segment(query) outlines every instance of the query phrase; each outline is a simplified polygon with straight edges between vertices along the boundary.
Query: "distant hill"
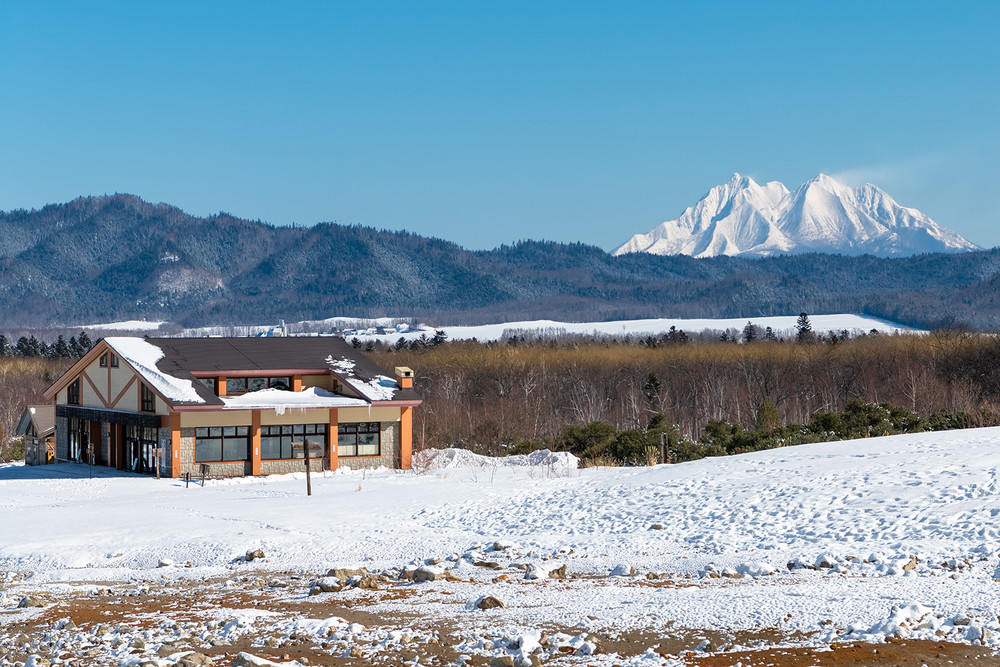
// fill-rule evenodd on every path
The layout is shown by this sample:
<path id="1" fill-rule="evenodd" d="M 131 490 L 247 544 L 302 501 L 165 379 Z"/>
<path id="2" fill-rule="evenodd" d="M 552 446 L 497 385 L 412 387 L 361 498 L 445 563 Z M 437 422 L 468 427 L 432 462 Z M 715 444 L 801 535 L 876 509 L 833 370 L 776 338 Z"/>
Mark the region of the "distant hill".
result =
<path id="1" fill-rule="evenodd" d="M 949 319 L 983 328 L 1000 328 L 1000 250 L 887 259 L 810 253 L 766 258 L 663 256 L 642 253 L 614 256 L 588 245 L 528 241 L 474 253 L 447 241 L 404 233 L 325 223 L 309 227 L 278 227 L 221 214 L 199 219 L 169 205 L 148 203 L 130 194 L 83 198 L 37 210 L 0 213 L 0 327 L 49 326 L 146 318 L 167 320 L 188 326 L 307 320 L 341 315 L 354 317 L 405 316 L 462 324 L 547 318 L 571 321 L 669 317 L 753 317 L 799 313 L 856 312 L 924 328 Z"/>
<path id="2" fill-rule="evenodd" d="M 981 249 L 953 231 L 942 227 L 918 210 L 901 206 L 883 190 L 871 184 L 853 189 L 822 173 L 792 192 L 777 180 L 760 186 L 751 178 L 735 173 L 729 182 L 713 188 L 677 219 L 664 222 L 646 234 L 636 234 L 613 253 L 617 255 L 633 252 L 643 252 L 662 255 L 684 254 L 696 257 L 733 256 L 762 256 L 808 252 L 836 253 L 850 255 L 901 256 L 933 252 L 961 252 Z"/>

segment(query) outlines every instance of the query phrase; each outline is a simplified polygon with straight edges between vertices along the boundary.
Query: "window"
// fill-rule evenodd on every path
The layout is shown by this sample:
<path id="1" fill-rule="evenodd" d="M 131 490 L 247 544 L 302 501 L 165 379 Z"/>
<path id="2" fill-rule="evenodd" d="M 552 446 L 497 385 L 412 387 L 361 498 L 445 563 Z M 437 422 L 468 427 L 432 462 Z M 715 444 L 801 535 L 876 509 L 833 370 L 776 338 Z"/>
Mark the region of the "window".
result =
<path id="1" fill-rule="evenodd" d="M 81 403 L 80 390 L 81 382 L 79 378 L 77 378 L 67 386 L 67 404 L 80 405 Z"/>
<path id="2" fill-rule="evenodd" d="M 134 472 L 149 474 L 155 473 L 157 463 L 156 454 L 158 429 L 149 427 L 125 426 L 125 468 Z"/>
<path id="3" fill-rule="evenodd" d="M 230 395 L 246 393 L 247 389 L 247 378 L 226 378 L 226 394 Z"/>
<path id="4" fill-rule="evenodd" d="M 291 378 L 287 377 L 254 377 L 252 378 L 227 378 L 226 383 L 226 391 L 227 395 L 240 394 L 269 388 L 290 391 L 292 387 Z"/>
<path id="5" fill-rule="evenodd" d="M 249 426 L 237 426 L 235 427 L 202 427 L 196 428 L 195 451 L 195 462 L 245 461 L 249 459 Z"/>
<path id="6" fill-rule="evenodd" d="M 198 378 L 199 382 L 207 388 L 214 394 L 216 390 L 216 379 L 210 377 L 208 378 Z"/>
<path id="7" fill-rule="evenodd" d="M 147 385 L 143 384 L 141 386 L 141 411 L 146 412 L 155 412 L 156 407 L 155 396 L 151 389 Z"/>
<path id="8" fill-rule="evenodd" d="M 89 421 L 71 417 L 67 419 L 68 435 L 68 455 L 70 460 L 77 461 L 83 461 L 88 460 L 89 454 Z"/>
<path id="9" fill-rule="evenodd" d="M 301 445 L 306 444 L 311 447 L 310 458 L 320 458 L 325 456 L 327 424 L 299 424 L 301 425 L 261 426 L 261 458 L 267 460 L 281 459 L 304 458 L 304 452 L 302 448 L 293 449 L 293 445 Z M 320 452 L 314 451 L 318 447 Z"/>
<path id="10" fill-rule="evenodd" d="M 102 355 L 101 355 L 99 363 L 100 367 L 107 367 L 108 365 L 108 354 L 106 353 Z"/>
<path id="11" fill-rule="evenodd" d="M 111 353 L 110 357 L 111 367 L 116 368 L 120 367 L 119 366 L 119 361 L 117 356 Z"/>
<path id="12" fill-rule="evenodd" d="M 361 456 L 380 456 L 380 423 L 376 422 L 369 423 L 345 424 L 338 425 L 338 456 L 346 457 Z"/>

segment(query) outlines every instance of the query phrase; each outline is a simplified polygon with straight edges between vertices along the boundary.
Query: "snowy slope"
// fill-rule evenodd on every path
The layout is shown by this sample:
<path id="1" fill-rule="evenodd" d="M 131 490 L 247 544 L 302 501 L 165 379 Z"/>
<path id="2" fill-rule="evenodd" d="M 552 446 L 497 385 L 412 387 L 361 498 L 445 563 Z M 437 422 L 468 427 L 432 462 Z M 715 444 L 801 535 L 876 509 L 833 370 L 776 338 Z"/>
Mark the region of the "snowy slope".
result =
<path id="1" fill-rule="evenodd" d="M 645 234 L 637 234 L 615 251 L 615 255 L 636 252 L 647 252 L 660 255 L 681 254 L 702 257 L 725 255 L 766 255 L 810 251 L 848 254 L 903 255 L 931 252 L 962 252 L 980 248 L 956 233 L 940 226 L 918 210 L 901 206 L 882 190 L 870 184 L 857 188 L 848 187 L 823 173 L 791 192 L 780 183 L 771 181 L 762 187 L 748 177 L 735 174 L 728 183 L 712 188 L 695 206 L 687 208 L 678 219 L 665 222 Z"/>
<path id="2" fill-rule="evenodd" d="M 356 336 L 361 340 L 377 339 L 393 345 L 398 339 L 413 340 L 423 335 L 431 338 L 436 330 L 443 330 L 449 340 L 467 340 L 492 341 L 504 339 L 513 334 L 544 337 L 566 334 L 609 336 L 640 336 L 665 334 L 672 327 L 691 333 L 710 331 L 742 330 L 749 320 L 762 329 L 770 327 L 781 337 L 794 336 L 797 315 L 752 318 L 696 319 L 665 318 L 600 322 L 562 322 L 547 320 L 524 321 L 472 326 L 458 326 L 444 325 L 436 327 L 424 326 L 402 333 L 380 335 L 360 332 Z M 908 327 L 870 316 L 849 314 L 809 316 L 814 332 L 821 333 L 832 331 L 867 332 L 874 330 L 884 333 L 915 331 Z"/>
<path id="3" fill-rule="evenodd" d="M 438 557 L 466 583 L 449 584 L 460 600 L 494 590 L 514 601 L 505 619 L 520 624 L 547 619 L 590 626 L 594 609 L 601 609 L 600 623 L 646 628 L 658 617 L 692 627 L 819 629 L 826 618 L 841 632 L 883 624 L 893 605 L 922 603 L 941 618 L 964 614 L 994 625 L 1000 609 L 996 571 L 1000 554 L 1000 427 L 818 444 L 653 468 L 576 469 L 569 461 L 547 458 L 510 465 L 446 454 L 439 467 L 431 460 L 414 471 L 346 471 L 313 477 L 313 497 L 306 497 L 302 475 L 210 482 L 205 488 L 125 474 L 92 480 L 60 478 L 76 464 L 34 468 L 0 466 L 0 571 L 35 573 L 28 583 L 225 575 L 248 549 L 262 548 L 269 556 L 264 568 L 321 572 L 333 566 L 401 567 L 415 559 Z M 512 547 L 490 556 L 504 564 L 545 567 L 565 564 L 571 573 L 606 576 L 616 566 L 669 575 L 684 584 L 650 589 L 608 579 L 584 579 L 558 586 L 493 585 L 494 573 L 474 567 L 462 555 L 479 559 L 496 540 Z M 155 567 L 164 558 L 194 566 L 175 570 Z M 743 579 L 713 579 L 705 573 L 742 572 Z"/>

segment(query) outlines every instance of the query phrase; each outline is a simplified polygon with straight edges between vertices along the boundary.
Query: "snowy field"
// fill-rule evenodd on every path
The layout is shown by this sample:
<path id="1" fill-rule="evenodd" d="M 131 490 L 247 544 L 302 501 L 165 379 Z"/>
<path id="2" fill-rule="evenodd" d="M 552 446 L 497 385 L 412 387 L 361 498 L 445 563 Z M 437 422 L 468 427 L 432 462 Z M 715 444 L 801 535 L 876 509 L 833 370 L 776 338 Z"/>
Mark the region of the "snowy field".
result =
<path id="1" fill-rule="evenodd" d="M 0 466 L 0 574 L 9 582 L 0 591 L 0 607 L 24 618 L 38 611 L 11 611 L 28 592 L 51 595 L 100 582 L 165 585 L 184 580 L 230 579 L 249 568 L 302 573 L 304 590 L 331 568 L 363 568 L 397 582 L 411 597 L 388 596 L 366 602 L 373 613 L 402 614 L 418 602 L 421 615 L 459 625 L 469 653 L 516 653 L 509 644 L 549 626 L 601 631 L 744 630 L 765 629 L 812 644 L 853 638 L 874 641 L 895 635 L 969 642 L 997 647 L 1000 639 L 1000 487 L 1000 429 L 993 428 L 825 443 L 658 467 L 579 469 L 568 454 L 494 461 L 452 449 L 419 459 L 415 471 L 344 471 L 313 475 L 313 497 L 306 497 L 304 474 L 208 482 L 204 487 L 107 471 L 96 479 L 83 478 L 88 468 L 72 464 L 33 468 L 16 465 Z M 675 664 L 651 651 L 631 658 L 637 664 Z M 505 607 L 481 612 L 474 604 L 484 596 L 495 596 Z M 243 555 L 260 548 L 267 560 L 243 563 Z M 418 571 L 434 581 L 408 582 Z M 581 634 L 570 649 L 586 652 Z M 360 589 L 319 595 L 356 596 Z M 486 638 L 506 638 L 491 650 Z"/>
<path id="2" fill-rule="evenodd" d="M 706 331 L 742 331 L 747 322 L 752 322 L 762 330 L 770 326 L 779 337 L 791 337 L 795 336 L 797 315 L 753 318 L 709 319 L 674 319 L 668 318 L 597 322 L 581 322 L 575 323 L 546 320 L 524 321 L 474 326 L 447 326 L 433 327 L 423 326 L 417 331 L 381 335 L 359 332 L 357 336 L 360 340 L 377 339 L 393 345 L 399 338 L 412 340 L 422 335 L 433 336 L 436 330 L 444 330 L 449 340 L 466 340 L 495 341 L 515 335 L 550 337 L 562 335 L 609 336 L 613 337 L 659 335 L 666 333 L 673 327 L 691 334 Z M 848 331 L 853 334 L 866 333 L 874 329 L 882 334 L 914 330 L 902 325 L 869 316 L 849 314 L 809 316 L 814 331 L 819 333 Z"/>
<path id="3" fill-rule="evenodd" d="M 626 320 L 603 322 L 563 322 L 548 320 L 521 321 L 473 326 L 441 325 L 433 326 L 425 324 L 397 331 L 396 326 L 403 319 L 385 318 L 368 320 L 340 317 L 318 320 L 288 323 L 290 333 L 348 330 L 347 338 L 357 337 L 361 340 L 377 339 L 393 345 L 400 337 L 411 341 L 423 335 L 432 337 L 437 330 L 444 330 L 449 340 L 465 340 L 496 341 L 514 334 L 547 337 L 562 335 L 641 336 L 665 334 L 672 327 L 691 333 L 710 331 L 742 330 L 749 320 L 763 330 L 770 326 L 780 338 L 794 336 L 797 315 L 767 317 L 719 319 L 687 319 L 669 318 Z M 915 331 L 909 327 L 875 317 L 853 314 L 810 315 L 813 331 L 820 333 L 848 331 L 853 334 L 874 330 L 883 333 Z M 236 335 L 241 336 L 262 334 L 276 329 L 275 325 L 248 325 L 231 327 L 203 327 L 182 330 L 182 336 Z M 122 322 L 88 325 L 81 327 L 98 331 L 114 331 L 143 333 L 154 335 L 163 322 L 128 321 Z M 377 334 L 378 327 L 388 332 Z"/>

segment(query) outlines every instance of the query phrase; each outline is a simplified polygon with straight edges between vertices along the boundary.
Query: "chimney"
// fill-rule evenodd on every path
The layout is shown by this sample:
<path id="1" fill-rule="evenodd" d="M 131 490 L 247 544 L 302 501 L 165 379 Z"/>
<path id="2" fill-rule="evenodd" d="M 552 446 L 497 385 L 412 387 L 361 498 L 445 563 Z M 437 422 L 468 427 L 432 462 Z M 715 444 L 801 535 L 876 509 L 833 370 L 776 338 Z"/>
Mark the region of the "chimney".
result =
<path id="1" fill-rule="evenodd" d="M 413 371 L 408 367 L 401 367 L 395 367 L 395 373 L 397 385 L 400 389 L 413 389 Z"/>

